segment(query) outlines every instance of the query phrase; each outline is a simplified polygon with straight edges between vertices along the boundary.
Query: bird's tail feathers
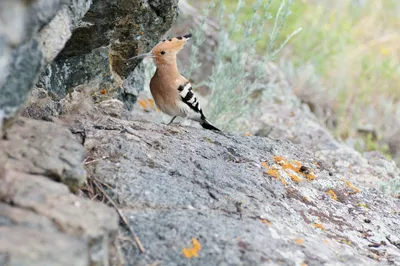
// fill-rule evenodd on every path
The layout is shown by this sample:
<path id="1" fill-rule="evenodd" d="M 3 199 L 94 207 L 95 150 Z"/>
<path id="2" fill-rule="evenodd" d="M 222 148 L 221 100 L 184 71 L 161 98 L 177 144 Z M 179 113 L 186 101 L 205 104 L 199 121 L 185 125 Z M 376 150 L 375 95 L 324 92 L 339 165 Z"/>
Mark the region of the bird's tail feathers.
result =
<path id="1" fill-rule="evenodd" d="M 203 128 L 210 130 L 218 131 L 222 131 L 221 130 L 212 125 L 212 124 L 205 119 L 201 121 L 200 124 Z"/>

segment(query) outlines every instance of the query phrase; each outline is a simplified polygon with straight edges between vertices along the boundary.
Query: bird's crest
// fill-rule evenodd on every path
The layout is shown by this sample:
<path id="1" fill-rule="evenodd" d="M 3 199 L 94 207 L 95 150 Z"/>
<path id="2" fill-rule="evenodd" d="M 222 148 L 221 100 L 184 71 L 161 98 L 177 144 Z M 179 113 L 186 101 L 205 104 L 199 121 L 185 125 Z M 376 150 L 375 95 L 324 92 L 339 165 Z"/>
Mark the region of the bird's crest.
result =
<path id="1" fill-rule="evenodd" d="M 160 42 L 148 53 L 141 54 L 131 58 L 126 59 L 126 61 L 139 58 L 150 57 L 154 59 L 157 65 L 162 65 L 168 62 L 173 62 L 176 58 L 176 54 L 183 48 L 185 44 L 192 36 L 192 34 L 188 34 L 172 38 L 168 38 Z"/>
<path id="2" fill-rule="evenodd" d="M 187 34 L 187 35 L 175 37 L 173 38 L 168 38 L 160 42 L 153 48 L 152 53 L 155 55 L 168 51 L 177 51 L 177 52 L 183 48 L 185 44 L 192 36 L 191 34 Z"/>

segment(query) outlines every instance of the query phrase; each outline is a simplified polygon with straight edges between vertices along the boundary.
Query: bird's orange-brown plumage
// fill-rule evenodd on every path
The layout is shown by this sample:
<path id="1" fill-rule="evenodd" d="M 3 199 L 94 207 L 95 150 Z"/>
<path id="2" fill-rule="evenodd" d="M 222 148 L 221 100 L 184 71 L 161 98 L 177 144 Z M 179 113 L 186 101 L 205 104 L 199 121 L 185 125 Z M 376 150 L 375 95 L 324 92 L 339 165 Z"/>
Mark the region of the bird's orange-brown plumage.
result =
<path id="1" fill-rule="evenodd" d="M 205 129 L 219 130 L 208 122 L 204 115 L 199 103 L 193 92 L 190 82 L 184 77 L 180 73 L 177 66 L 176 56 L 190 38 L 191 34 L 181 36 L 161 41 L 155 46 L 149 54 L 145 54 L 146 56 L 150 56 L 154 59 L 157 69 L 150 82 L 150 89 L 156 104 L 161 111 L 173 117 L 170 123 L 178 116 L 191 119 L 200 123 Z"/>

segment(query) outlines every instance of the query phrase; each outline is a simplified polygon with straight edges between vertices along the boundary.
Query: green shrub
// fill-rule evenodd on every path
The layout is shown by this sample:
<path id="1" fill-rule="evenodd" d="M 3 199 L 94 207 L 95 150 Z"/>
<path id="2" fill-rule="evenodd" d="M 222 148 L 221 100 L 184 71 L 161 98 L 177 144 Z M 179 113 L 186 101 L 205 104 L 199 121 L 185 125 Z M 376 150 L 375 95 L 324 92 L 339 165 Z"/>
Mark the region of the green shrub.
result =
<path id="1" fill-rule="evenodd" d="M 297 29 L 282 41 L 279 40 L 280 34 L 289 15 L 293 0 L 282 0 L 278 9 L 273 15 L 270 11 L 271 1 L 258 0 L 251 6 L 252 14 L 246 21 L 242 21 L 243 13 L 250 7 L 243 2 L 239 0 L 234 10 L 227 8 L 221 0 L 213 3 L 204 11 L 206 20 L 211 9 L 216 10 L 217 20 L 221 30 L 218 35 L 218 46 L 214 54 L 214 65 L 211 76 L 197 86 L 205 85 L 213 89 L 207 108 L 208 118 L 225 131 L 233 131 L 237 132 L 245 130 L 244 125 L 239 121 L 243 117 L 247 117 L 254 109 L 254 100 L 251 96 L 255 90 L 266 89 L 260 82 L 264 73 L 264 64 L 275 57 L 289 41 L 293 37 L 302 29 Z M 199 66 L 198 59 L 198 50 L 205 40 L 204 30 L 205 20 L 201 27 L 194 32 L 193 45 L 191 57 L 191 67 L 184 73 L 187 77 Z M 257 58 L 257 50 L 260 41 L 266 38 L 268 39 L 267 45 L 259 58 Z"/>
<path id="2" fill-rule="evenodd" d="M 303 0 L 292 2 L 290 8 L 293 13 L 285 18 L 285 26 L 281 28 L 276 40 L 281 43 L 296 29 L 303 27 L 302 33 L 291 41 L 289 46 L 284 49 L 282 61 L 287 62 L 286 66 L 293 65 L 297 73 L 311 65 L 315 79 L 321 81 L 315 86 L 302 86 L 303 91 L 296 90 L 301 94 L 305 92 L 309 95 L 320 93 L 327 95 L 324 104 L 328 104 L 333 113 L 336 127 L 330 129 L 339 137 L 344 139 L 356 137 L 358 126 L 367 124 L 372 125 L 382 136 L 391 135 L 400 125 L 400 116 L 396 115 L 400 110 L 400 35 L 398 30 L 400 26 L 398 0 L 367 0 L 363 1 L 343 0 Z M 243 12 L 239 19 L 245 21 L 251 18 L 253 11 L 248 5 L 253 0 L 246 0 Z M 262 52 L 269 46 L 270 39 L 268 36 L 258 41 L 257 51 Z M 270 12 L 277 12 L 280 8 L 280 1 L 272 1 L 269 8 Z M 295 87 L 303 82 L 301 72 L 297 79 L 292 80 Z M 234 1 L 224 0 L 232 13 L 234 9 Z M 312 103 L 318 105 L 319 97 Z M 273 26 L 273 19 L 268 24 Z M 377 149 L 385 149 L 377 145 Z"/>

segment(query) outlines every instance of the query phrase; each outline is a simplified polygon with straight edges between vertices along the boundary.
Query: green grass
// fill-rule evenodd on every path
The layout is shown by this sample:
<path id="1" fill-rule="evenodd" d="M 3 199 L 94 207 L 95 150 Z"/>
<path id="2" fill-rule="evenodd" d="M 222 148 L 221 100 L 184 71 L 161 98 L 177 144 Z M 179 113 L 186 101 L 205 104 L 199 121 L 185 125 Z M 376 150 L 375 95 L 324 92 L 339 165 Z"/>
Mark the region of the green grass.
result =
<path id="1" fill-rule="evenodd" d="M 250 5 L 244 1 L 237 1 L 234 6 L 223 4 L 222 0 L 212 2 L 205 11 L 205 16 L 201 27 L 193 32 L 193 42 L 191 54 L 191 64 L 184 74 L 188 77 L 199 65 L 202 59 L 198 57 L 198 51 L 205 39 L 205 31 L 203 27 L 210 12 L 216 20 L 218 24 L 224 28 L 217 36 L 219 44 L 214 52 L 214 64 L 212 73 L 209 78 L 194 85 L 198 87 L 204 85 L 213 88 L 207 105 L 209 119 L 214 122 L 217 126 L 225 131 L 242 132 L 246 130 L 246 124 L 243 118 L 248 117 L 256 111 L 253 107 L 256 100 L 252 95 L 257 91 L 265 91 L 269 89 L 266 81 L 264 65 L 269 60 L 275 57 L 300 29 L 295 30 L 284 38 L 280 40 L 280 33 L 289 14 L 292 1 L 279 0 L 280 5 L 276 11 L 268 12 L 272 0 L 256 0 Z M 261 43 L 265 43 L 265 51 L 264 56 L 254 60 L 257 55 L 257 50 L 261 47 Z M 248 10 L 252 10 L 247 19 L 246 15 Z M 265 35 L 269 36 L 268 40 L 263 39 Z M 272 25 L 267 26 L 268 22 Z"/>
<path id="2" fill-rule="evenodd" d="M 299 28 L 303 29 L 301 33 L 291 40 L 278 59 L 290 62 L 296 68 L 301 68 L 307 65 L 313 65 L 314 75 L 320 79 L 330 97 L 329 102 L 337 117 L 337 125 L 333 130 L 336 135 L 343 138 L 354 137 L 357 133 L 357 126 L 361 124 L 373 124 L 380 134 L 385 134 L 387 129 L 386 123 L 393 123 L 391 114 L 399 112 L 400 90 L 400 30 L 400 11 L 398 0 L 368 0 L 362 5 L 350 0 L 337 0 L 333 1 L 325 0 L 297 0 L 290 6 L 291 14 L 286 19 L 284 25 L 280 30 L 277 41 L 282 42 L 294 31 Z M 246 0 L 244 8 L 239 17 L 242 22 L 249 20 L 254 14 L 251 6 L 255 1 Z M 258 42 L 257 52 L 265 55 L 271 38 L 266 34 Z M 272 0 L 269 11 L 273 14 L 277 12 L 281 1 Z M 224 0 L 230 12 L 234 11 L 236 5 L 235 1 Z M 375 111 L 374 115 L 366 115 L 371 108 Z M 318 89 L 306 87 L 305 90 L 313 91 Z M 269 26 L 273 25 L 273 21 L 269 21 Z"/>

